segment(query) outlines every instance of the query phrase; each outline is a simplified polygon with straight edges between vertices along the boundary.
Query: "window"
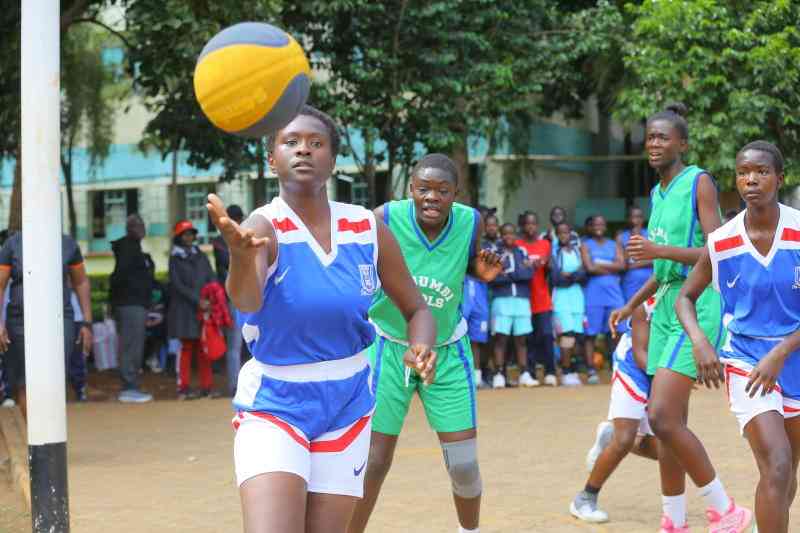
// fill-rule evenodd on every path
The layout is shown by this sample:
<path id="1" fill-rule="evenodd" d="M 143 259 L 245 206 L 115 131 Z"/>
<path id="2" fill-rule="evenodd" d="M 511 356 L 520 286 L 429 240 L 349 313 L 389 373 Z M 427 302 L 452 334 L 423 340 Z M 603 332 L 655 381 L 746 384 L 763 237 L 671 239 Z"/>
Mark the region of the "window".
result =
<path id="1" fill-rule="evenodd" d="M 362 181 L 356 181 L 351 184 L 351 195 L 350 202 L 361 206 L 368 207 L 369 198 L 368 197 L 368 188 L 366 183 Z"/>
<path id="2" fill-rule="evenodd" d="M 206 208 L 207 196 L 210 192 L 214 192 L 209 184 L 200 184 L 198 185 L 188 185 L 184 187 L 184 208 L 185 218 L 191 221 L 194 226 L 198 231 L 198 244 L 209 242 L 211 236 L 216 233 L 216 229 L 211 222 Z"/>
<path id="3" fill-rule="evenodd" d="M 90 251 L 110 251 L 110 242 L 125 236 L 126 216 L 138 212 L 139 198 L 137 189 L 98 190 L 92 193 L 92 219 Z"/>

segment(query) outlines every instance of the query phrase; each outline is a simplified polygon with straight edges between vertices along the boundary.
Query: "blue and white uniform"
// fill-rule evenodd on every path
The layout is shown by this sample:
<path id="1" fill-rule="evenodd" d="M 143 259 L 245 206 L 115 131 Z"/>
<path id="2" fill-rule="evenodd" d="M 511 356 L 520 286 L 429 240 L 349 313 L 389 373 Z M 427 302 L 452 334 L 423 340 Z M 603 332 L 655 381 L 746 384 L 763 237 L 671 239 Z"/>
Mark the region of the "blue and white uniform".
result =
<path id="1" fill-rule="evenodd" d="M 487 343 L 488 339 L 489 311 L 489 303 L 488 284 L 470 275 L 465 275 L 462 308 L 462 315 L 467 322 L 468 328 L 467 333 L 471 342 Z"/>
<path id="2" fill-rule="evenodd" d="M 800 415 L 800 351 L 792 353 L 786 360 L 774 391 L 763 397 L 760 392 L 752 399 L 744 390 L 751 371 L 777 344 L 800 328 L 800 211 L 779 204 L 780 216 L 772 246 L 766 256 L 762 256 L 751 243 L 744 225 L 745 211 L 709 235 L 708 241 L 714 288 L 720 293 L 728 330 L 727 339 L 720 351 L 721 360 L 725 365 L 726 383 L 732 412 L 737 416 L 741 431 L 753 417 L 773 409 L 787 418 Z"/>
<path id="3" fill-rule="evenodd" d="M 368 453 L 374 397 L 371 392 L 371 370 L 364 350 L 373 343 L 375 333 L 367 315 L 372 298 L 380 286 L 377 270 L 378 247 L 376 223 L 372 212 L 359 206 L 331 202 L 331 252 L 325 253 L 302 221 L 281 198 L 277 197 L 269 204 L 254 212 L 270 221 L 276 232 L 278 253 L 267 274 L 262 307 L 257 313 L 241 313 L 242 334 L 253 357 L 240 371 L 234 405 L 238 412 L 234 419 L 236 472 L 239 485 L 255 475 L 277 471 L 295 473 L 306 480 L 309 491 L 362 497 L 363 473 Z"/>
<path id="4" fill-rule="evenodd" d="M 633 352 L 630 319 L 618 328 L 622 334 L 613 355 L 613 375 L 608 420 L 622 418 L 640 421 L 638 433 L 642 435 L 653 435 L 648 420 L 646 411 L 650 392 L 650 379 L 646 372 L 637 365 Z M 644 304 L 648 322 L 655 306 L 655 299 L 651 298 Z"/>

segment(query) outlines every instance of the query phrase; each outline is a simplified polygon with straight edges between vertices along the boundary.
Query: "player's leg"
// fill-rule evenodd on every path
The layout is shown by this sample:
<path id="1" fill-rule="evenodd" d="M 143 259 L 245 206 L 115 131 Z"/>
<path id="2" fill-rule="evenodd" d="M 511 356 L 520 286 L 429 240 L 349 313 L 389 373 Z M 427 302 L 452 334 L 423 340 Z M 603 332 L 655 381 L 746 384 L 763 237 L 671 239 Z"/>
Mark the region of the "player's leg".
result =
<path id="1" fill-rule="evenodd" d="M 506 377 L 504 374 L 504 370 L 506 354 L 506 349 L 508 338 L 511 328 L 511 321 L 509 317 L 494 317 L 495 332 L 494 337 L 494 357 L 495 373 L 492 380 L 492 388 L 504 388 L 506 385 Z"/>
<path id="2" fill-rule="evenodd" d="M 553 386 L 557 385 L 555 367 L 553 325 L 553 311 L 546 311 L 532 315 L 533 335 L 533 344 L 536 363 L 543 364 L 545 376 L 543 384 Z"/>
<path id="3" fill-rule="evenodd" d="M 431 427 L 437 432 L 442 448 L 446 470 L 451 480 L 454 501 L 460 525 L 463 530 L 469 531 L 478 529 L 482 488 L 482 482 L 478 464 L 476 431 L 477 417 L 475 392 L 471 382 L 472 372 L 471 356 L 468 343 L 463 339 L 440 349 L 435 382 L 429 386 L 420 389 L 420 396 Z"/>
<path id="4" fill-rule="evenodd" d="M 798 485 L 797 478 L 798 464 L 800 464 L 800 416 L 794 416 L 790 418 L 785 418 L 784 427 L 792 447 L 792 483 L 790 487 L 789 501 L 790 507 L 796 496 Z"/>
<path id="5" fill-rule="evenodd" d="M 306 533 L 344 533 L 348 530 L 348 526 L 358 499 L 351 496 L 309 492 L 306 513 Z"/>
<path id="6" fill-rule="evenodd" d="M 609 443 L 602 450 L 594 463 L 584 488 L 573 500 L 570 507 L 570 511 L 575 517 L 588 522 L 604 522 L 608 520 L 607 513 L 599 509 L 597 503 L 599 493 L 605 483 L 621 462 L 634 446 L 640 421 L 626 418 L 617 418 L 612 421 L 613 427 L 613 434 Z"/>
<path id="7" fill-rule="evenodd" d="M 364 532 L 379 495 L 383 482 L 391 467 L 395 447 L 418 380 L 415 375 L 411 377 L 408 387 L 405 382 L 405 369 L 402 360 L 406 347 L 379 336 L 368 350 L 371 366 L 373 370 L 372 389 L 377 401 L 371 424 L 372 430 L 364 481 L 364 491 L 363 498 L 357 501 L 348 529 L 350 533 Z M 437 359 L 437 374 L 439 364 Z"/>
<path id="8" fill-rule="evenodd" d="M 528 363 L 528 357 L 527 342 L 533 331 L 528 300 L 520 298 L 517 299 L 519 305 L 518 314 L 515 314 L 513 322 L 513 341 L 517 362 L 519 369 L 519 384 L 528 387 L 535 387 L 540 385 L 539 381 L 535 378 L 535 362 L 531 361 L 530 366 Z"/>
<path id="9" fill-rule="evenodd" d="M 306 484 L 303 478 L 294 474 L 286 472 L 271 472 L 256 476 L 244 482 L 240 488 L 240 496 L 242 505 L 244 533 L 304 533 L 306 529 L 305 525 L 306 509 Z"/>
<path id="10" fill-rule="evenodd" d="M 785 429 L 783 415 L 777 411 L 766 411 L 752 418 L 744 427 L 744 434 L 749 443 L 754 455 L 760 476 L 755 495 L 755 512 L 759 530 L 765 532 L 788 533 L 790 497 L 793 476 L 792 459 L 792 445 Z"/>

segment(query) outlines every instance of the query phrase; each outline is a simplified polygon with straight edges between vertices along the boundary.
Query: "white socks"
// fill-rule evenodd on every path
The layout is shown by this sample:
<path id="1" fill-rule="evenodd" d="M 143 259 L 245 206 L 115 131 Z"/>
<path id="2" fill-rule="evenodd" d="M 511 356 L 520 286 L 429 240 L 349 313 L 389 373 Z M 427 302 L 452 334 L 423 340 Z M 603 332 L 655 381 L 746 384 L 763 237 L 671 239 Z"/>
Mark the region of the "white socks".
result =
<path id="1" fill-rule="evenodd" d="M 720 515 L 724 515 L 730 508 L 731 502 L 721 482 L 717 476 L 714 480 L 707 485 L 699 488 L 699 493 L 704 499 L 707 505 L 717 511 Z"/>
<path id="2" fill-rule="evenodd" d="M 459 533 L 479 533 L 479 528 L 471 529 L 466 529 L 460 526 L 459 527 Z"/>
<path id="3" fill-rule="evenodd" d="M 662 503 L 663 513 L 670 518 L 674 526 L 681 527 L 686 525 L 687 507 L 686 498 L 685 493 L 675 496 L 662 496 Z"/>

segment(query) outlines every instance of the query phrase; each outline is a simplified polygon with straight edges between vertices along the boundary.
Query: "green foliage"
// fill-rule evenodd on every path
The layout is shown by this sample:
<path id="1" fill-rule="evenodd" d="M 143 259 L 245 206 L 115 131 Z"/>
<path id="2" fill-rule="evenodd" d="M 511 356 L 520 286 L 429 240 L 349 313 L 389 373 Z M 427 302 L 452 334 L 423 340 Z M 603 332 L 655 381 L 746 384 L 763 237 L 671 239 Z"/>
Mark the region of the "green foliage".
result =
<path id="1" fill-rule="evenodd" d="M 688 159 L 709 169 L 726 188 L 732 188 L 734 180 L 734 161 L 736 151 L 747 142 L 761 138 L 775 142 L 787 158 L 787 184 L 800 184 L 800 166 L 796 154 L 800 145 L 800 93 L 796 90 L 800 79 L 800 3 L 787 0 L 754 2 L 701 0 L 647 0 L 640 6 L 628 6 L 629 12 L 636 20 L 624 51 L 625 65 L 634 78 L 621 93 L 617 109 L 618 115 L 629 122 L 638 121 L 660 109 L 669 101 L 683 101 L 689 108 L 691 154 Z"/>
<path id="2" fill-rule="evenodd" d="M 193 86 L 193 74 L 197 58 L 206 42 L 222 29 L 235 23 L 250 20 L 270 21 L 275 19 L 275 1 L 267 0 L 232 2 L 169 0 L 127 0 L 126 29 L 129 42 L 128 65 L 137 90 L 154 116 L 147 125 L 142 147 L 154 147 L 164 156 L 180 148 L 189 153 L 188 163 L 206 170 L 219 161 L 224 165 L 222 180 L 232 179 L 256 167 L 256 143 L 223 133 L 214 127 L 203 114 L 195 98 Z"/>

